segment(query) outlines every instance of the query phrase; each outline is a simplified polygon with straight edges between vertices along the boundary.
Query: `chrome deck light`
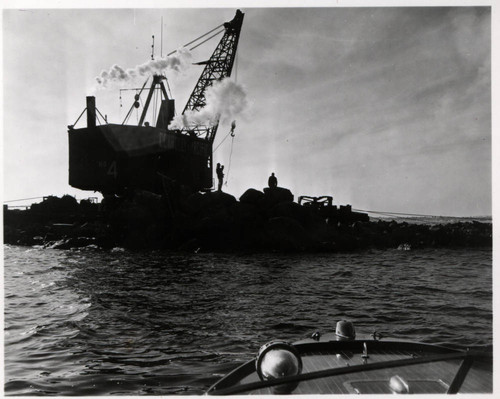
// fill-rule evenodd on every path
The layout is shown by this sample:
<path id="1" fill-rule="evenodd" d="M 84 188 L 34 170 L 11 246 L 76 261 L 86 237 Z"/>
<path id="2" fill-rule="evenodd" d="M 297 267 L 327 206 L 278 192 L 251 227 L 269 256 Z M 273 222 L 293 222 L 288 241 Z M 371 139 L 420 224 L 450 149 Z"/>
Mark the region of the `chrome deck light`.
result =
<path id="1" fill-rule="evenodd" d="M 283 341 L 272 341 L 261 347 L 256 361 L 256 371 L 262 381 L 281 378 L 300 374 L 302 370 L 302 361 L 299 353 L 293 345 Z M 284 394 L 292 392 L 297 386 L 298 382 L 274 386 L 273 393 L 280 394 Z"/>

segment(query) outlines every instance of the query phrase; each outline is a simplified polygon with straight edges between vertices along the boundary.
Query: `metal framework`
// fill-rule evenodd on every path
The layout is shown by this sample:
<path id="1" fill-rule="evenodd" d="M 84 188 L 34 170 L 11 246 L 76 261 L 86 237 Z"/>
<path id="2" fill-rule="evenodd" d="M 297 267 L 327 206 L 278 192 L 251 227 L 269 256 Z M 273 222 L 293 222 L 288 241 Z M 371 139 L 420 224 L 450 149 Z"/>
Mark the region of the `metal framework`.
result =
<path id="1" fill-rule="evenodd" d="M 206 103 L 205 93 L 207 88 L 213 85 L 214 82 L 230 77 L 235 58 L 239 38 L 244 15 L 239 9 L 236 14 L 233 20 L 224 24 L 225 32 L 213 54 L 208 61 L 200 63 L 206 65 L 184 109 L 183 114 L 187 111 L 198 111 L 205 107 Z M 204 138 L 213 144 L 218 126 L 218 120 L 214 125 L 208 126 L 198 126 L 191 128 L 184 128 L 180 131 L 185 134 L 194 134 L 200 138 Z"/>
<path id="2" fill-rule="evenodd" d="M 162 80 L 167 78 L 161 75 L 154 75 L 152 84 L 142 113 L 140 118 L 139 125 L 141 127 L 143 123 L 152 97 L 157 85 L 160 86 L 161 91 L 165 99 L 168 100 L 169 98 L 167 94 L 167 92 L 164 85 L 163 84 Z"/>

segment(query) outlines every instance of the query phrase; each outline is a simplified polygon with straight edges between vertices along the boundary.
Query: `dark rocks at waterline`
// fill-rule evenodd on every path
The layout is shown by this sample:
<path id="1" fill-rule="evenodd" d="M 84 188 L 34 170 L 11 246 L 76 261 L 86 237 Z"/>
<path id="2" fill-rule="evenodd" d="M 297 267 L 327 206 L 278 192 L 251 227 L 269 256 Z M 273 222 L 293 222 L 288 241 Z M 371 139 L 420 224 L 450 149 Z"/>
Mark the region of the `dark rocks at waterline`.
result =
<path id="1" fill-rule="evenodd" d="M 133 249 L 165 249 L 185 251 L 279 251 L 292 252 L 296 251 L 323 252 L 353 251 L 371 248 L 398 248 L 404 250 L 431 247 L 492 247 L 492 223 L 466 222 L 431 226 L 390 221 L 368 221 L 366 215 L 352 212 L 349 206 L 337 208 L 317 208 L 293 202 L 293 196 L 288 189 L 275 188 L 262 191 L 250 188 L 238 199 L 224 192 L 197 193 L 184 200 L 180 207 L 175 207 L 164 197 L 146 192 L 138 192 L 130 199 L 107 198 L 100 204 L 82 201 L 53 197 L 24 211 L 4 209 L 4 241 L 9 244 L 26 245 L 38 245 L 57 249 L 78 248 L 92 246 L 104 248 L 123 247 Z"/>

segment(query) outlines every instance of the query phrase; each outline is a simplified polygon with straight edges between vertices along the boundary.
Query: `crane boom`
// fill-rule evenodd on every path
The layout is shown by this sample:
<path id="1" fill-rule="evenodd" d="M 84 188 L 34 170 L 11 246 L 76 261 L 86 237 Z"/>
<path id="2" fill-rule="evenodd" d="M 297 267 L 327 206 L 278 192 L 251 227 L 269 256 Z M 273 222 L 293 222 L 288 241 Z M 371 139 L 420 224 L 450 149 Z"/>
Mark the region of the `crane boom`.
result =
<path id="1" fill-rule="evenodd" d="M 212 86 L 214 82 L 231 76 L 231 73 L 234 62 L 244 15 L 240 10 L 237 10 L 235 16 L 232 21 L 224 23 L 225 32 L 218 45 L 209 60 L 203 63 L 205 67 L 184 109 L 183 114 L 187 111 L 200 111 L 206 104 L 205 92 L 208 87 Z M 208 126 L 197 126 L 193 128 L 183 128 L 182 133 L 193 133 L 200 138 L 204 138 L 213 144 L 218 126 L 218 120 L 215 124 Z"/>

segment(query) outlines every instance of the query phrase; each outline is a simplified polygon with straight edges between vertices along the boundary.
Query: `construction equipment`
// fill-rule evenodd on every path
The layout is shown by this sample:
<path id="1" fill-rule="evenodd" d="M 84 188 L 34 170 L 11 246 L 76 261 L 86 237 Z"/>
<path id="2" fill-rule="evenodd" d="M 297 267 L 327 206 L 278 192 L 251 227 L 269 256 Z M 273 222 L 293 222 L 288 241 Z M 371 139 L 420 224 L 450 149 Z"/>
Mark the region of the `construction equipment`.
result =
<path id="1" fill-rule="evenodd" d="M 310 206 L 318 210 L 324 207 L 331 207 L 332 205 L 332 197 L 330 196 L 313 197 L 311 196 L 300 196 L 298 199 L 299 206 L 300 205 Z"/>
<path id="2" fill-rule="evenodd" d="M 364 222 L 368 222 L 369 218 L 366 213 L 354 212 L 353 213 L 351 205 L 341 205 L 338 207 L 335 205 L 331 205 L 333 200 L 331 196 L 322 196 L 318 197 L 308 196 L 299 196 L 298 201 L 299 205 L 317 212 L 330 223 L 334 224 L 339 222 L 344 223 L 352 223 L 357 221 Z"/>
<path id="3" fill-rule="evenodd" d="M 137 126 L 124 124 L 134 108 L 140 108 L 139 98 L 146 86 L 147 80 L 136 96 L 133 104 L 123 124 L 107 124 L 107 118 L 103 117 L 105 124 L 96 125 L 96 120 L 101 113 L 96 109 L 94 97 L 87 97 L 87 127 L 77 129 L 72 125 L 68 126 L 69 144 L 69 184 L 76 188 L 101 192 L 105 195 L 122 195 L 136 189 L 147 190 L 161 195 L 168 191 L 182 192 L 186 194 L 211 189 L 213 185 L 212 147 L 218 127 L 218 120 L 209 125 L 201 125 L 172 129 L 168 128 L 175 115 L 175 101 L 169 97 L 163 81 L 167 78 L 162 75 L 153 75 L 147 98 Z M 230 22 L 223 23 L 223 36 L 209 60 L 197 64 L 206 65 L 182 113 L 200 111 L 206 104 L 205 91 L 217 81 L 230 77 L 234 62 L 244 14 L 238 9 L 235 16 Z M 161 104 L 155 126 L 151 126 L 145 119 L 153 97 L 158 90 L 161 94 Z"/>

